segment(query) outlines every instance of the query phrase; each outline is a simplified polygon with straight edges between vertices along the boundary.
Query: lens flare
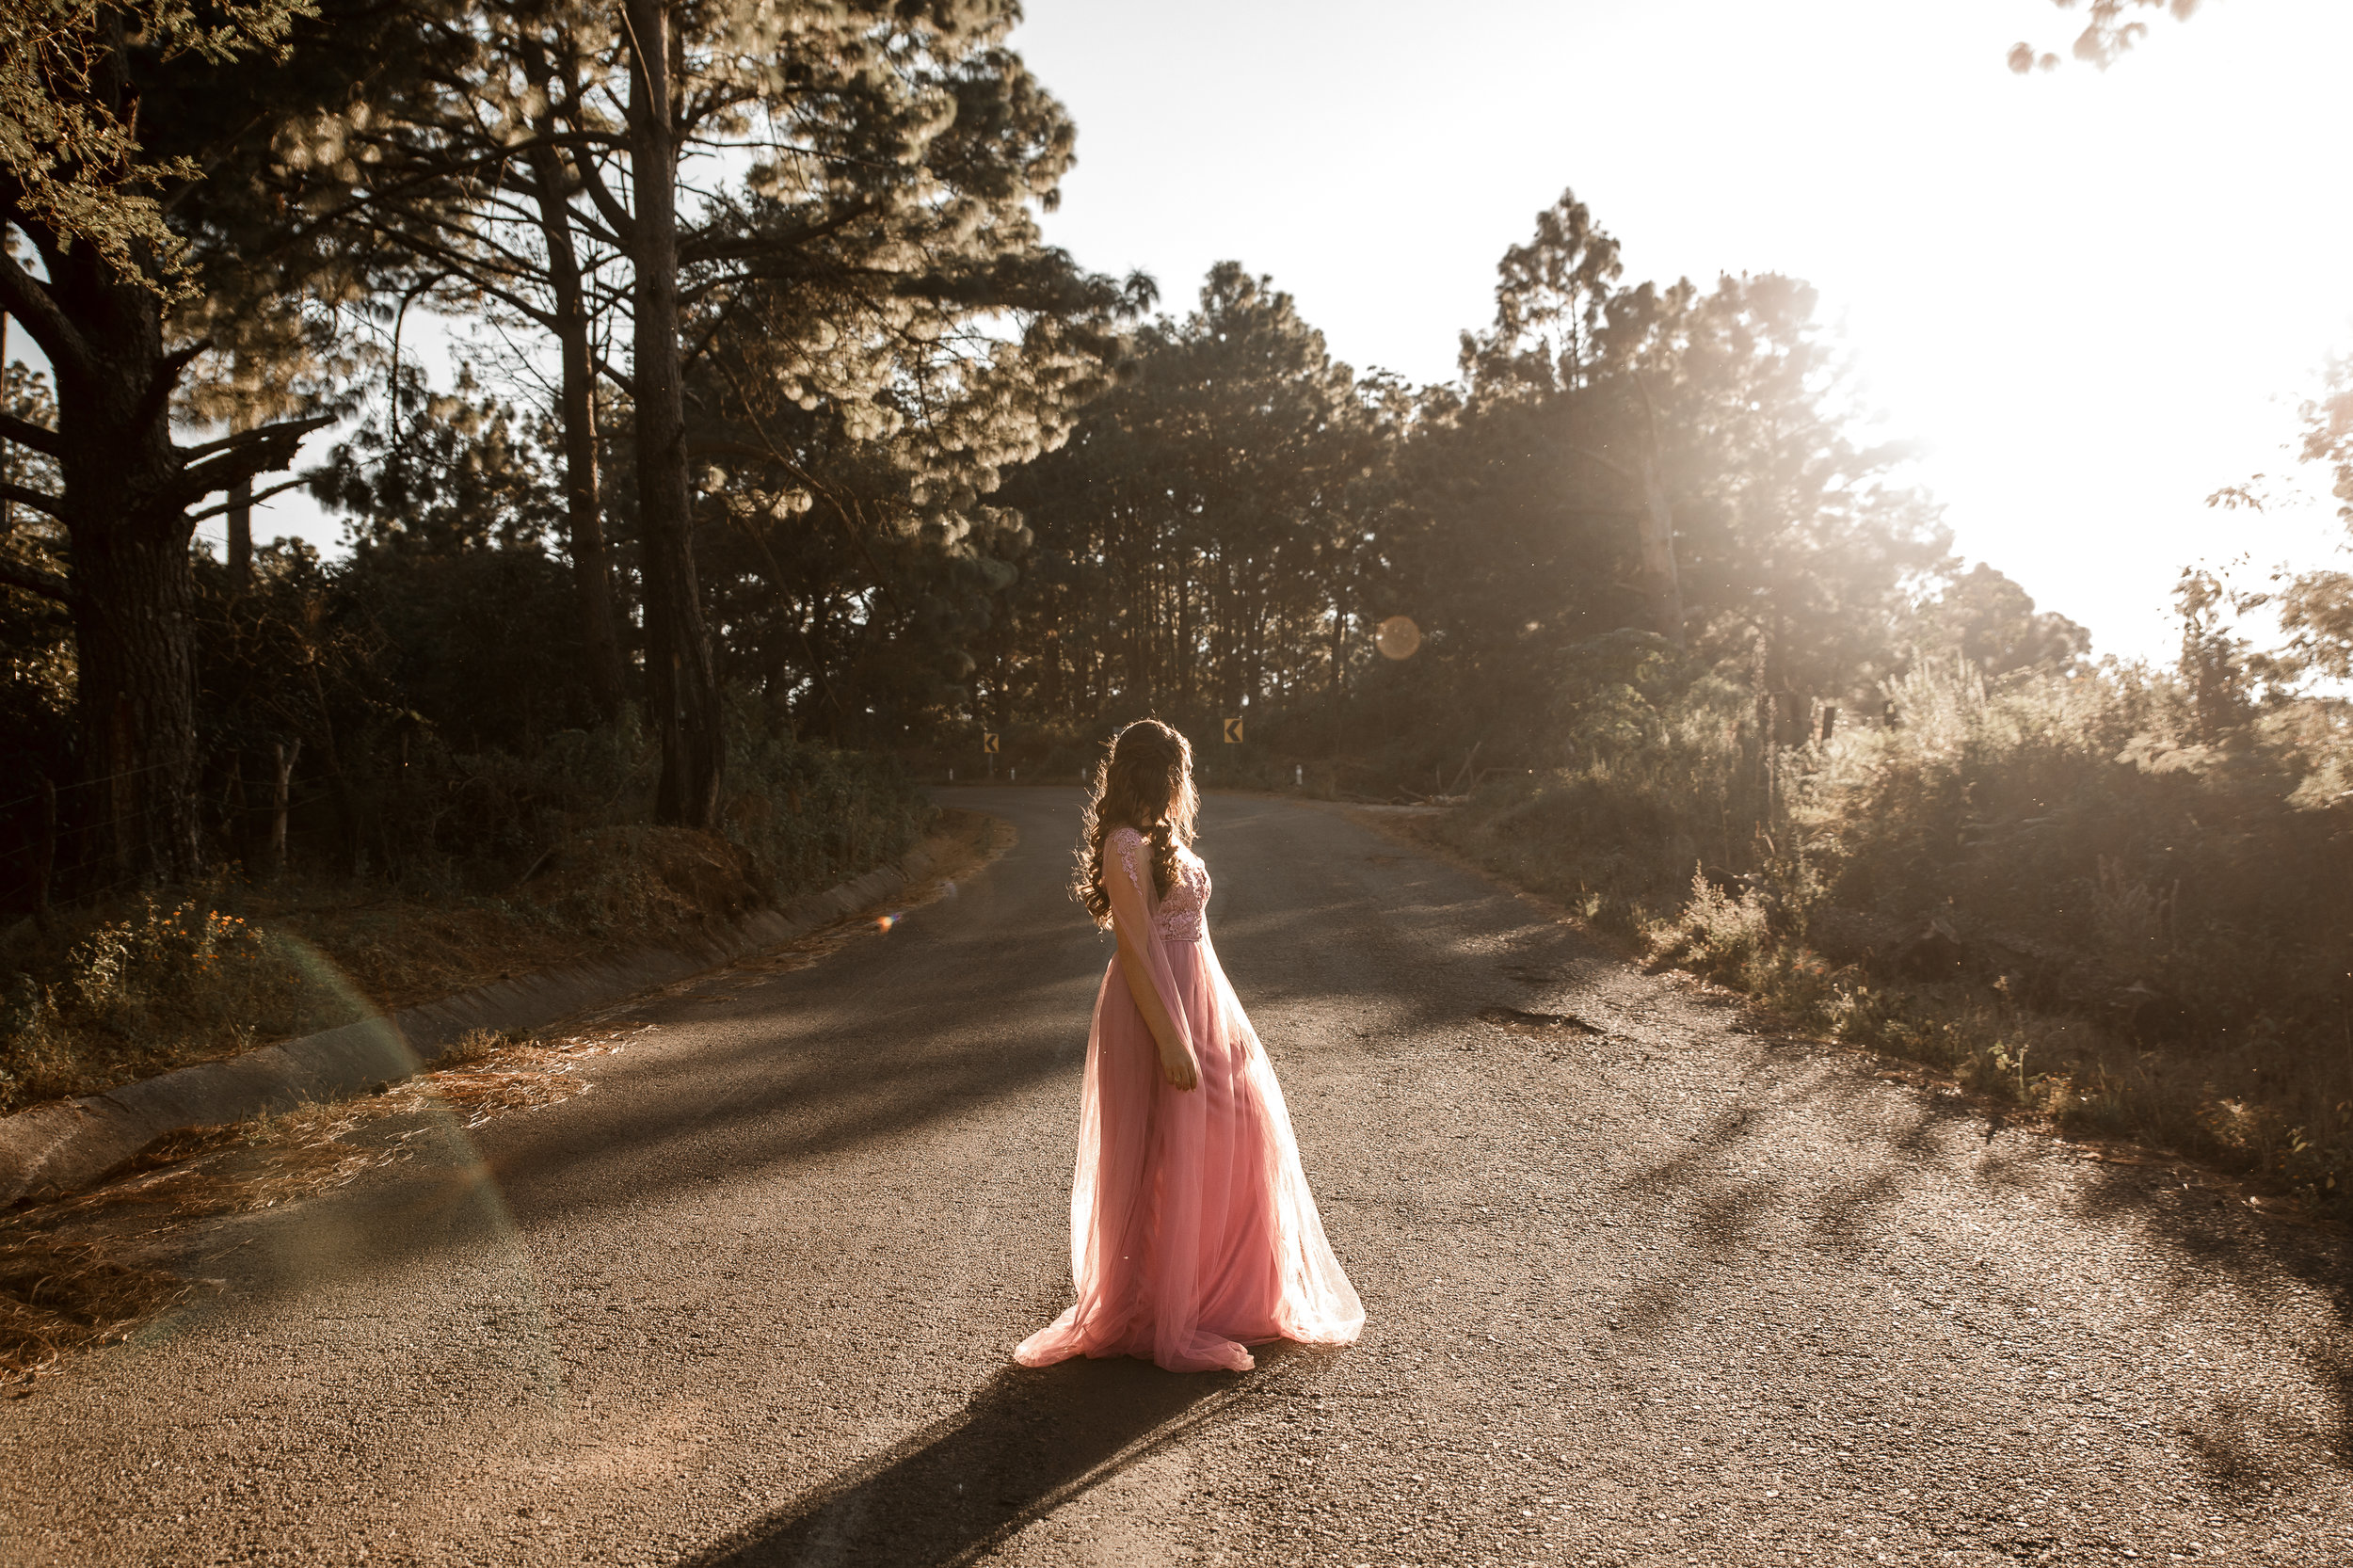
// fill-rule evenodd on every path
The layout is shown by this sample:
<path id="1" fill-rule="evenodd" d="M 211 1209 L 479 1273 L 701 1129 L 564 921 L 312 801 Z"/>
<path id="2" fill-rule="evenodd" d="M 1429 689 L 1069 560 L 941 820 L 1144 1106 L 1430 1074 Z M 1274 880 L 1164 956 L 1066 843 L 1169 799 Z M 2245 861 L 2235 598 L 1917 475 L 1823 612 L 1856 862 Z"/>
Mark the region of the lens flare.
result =
<path id="1" fill-rule="evenodd" d="M 1390 660 L 1401 660 L 1411 657 L 1421 644 L 1422 636 L 1417 625 L 1410 617 L 1400 615 L 1384 619 L 1376 629 L 1374 641 L 1379 651 Z"/>
<path id="2" fill-rule="evenodd" d="M 298 1202 L 229 1210 L 217 1223 L 228 1236 L 215 1288 L 134 1334 L 128 1342 L 134 1354 L 183 1353 L 171 1348 L 216 1334 L 241 1300 L 307 1291 L 333 1293 L 370 1269 L 395 1274 L 429 1260 L 435 1277 L 482 1313 L 480 1331 L 451 1353 L 461 1375 L 502 1386 L 511 1396 L 504 1416 L 520 1431 L 547 1418 L 562 1419 L 568 1404 L 568 1382 L 536 1263 L 491 1166 L 478 1151 L 462 1109 L 422 1095 L 414 1107 L 387 1112 L 386 1128 L 399 1127 L 396 1154 L 373 1160 L 380 1168 L 347 1186 L 333 1183 Z M 329 956 L 302 939 L 275 931 L 265 936 L 315 992 L 359 1021 L 342 1026 L 365 1044 L 387 1090 L 431 1067 Z M 386 1351 L 354 1330 L 354 1355 L 380 1355 Z M 294 1115 L 308 1110 L 332 1116 L 333 1105 L 295 1108 Z"/>

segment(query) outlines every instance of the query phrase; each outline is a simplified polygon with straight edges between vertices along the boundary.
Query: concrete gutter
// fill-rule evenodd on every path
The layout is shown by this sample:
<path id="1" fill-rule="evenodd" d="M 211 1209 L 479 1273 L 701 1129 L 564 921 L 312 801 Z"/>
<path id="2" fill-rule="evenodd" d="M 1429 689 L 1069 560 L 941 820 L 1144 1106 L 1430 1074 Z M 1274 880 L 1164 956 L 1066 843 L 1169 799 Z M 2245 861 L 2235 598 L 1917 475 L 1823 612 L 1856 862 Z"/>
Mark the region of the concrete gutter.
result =
<path id="1" fill-rule="evenodd" d="M 954 840 L 932 839 L 897 861 L 823 892 L 805 896 L 680 946 L 639 949 L 594 961 L 507 980 L 428 1003 L 129 1083 L 99 1095 L 38 1106 L 0 1120 L 0 1206 L 86 1191 L 166 1134 L 354 1095 L 410 1077 L 473 1029 L 523 1032 L 683 979 L 784 943 L 885 901 L 934 872 Z"/>

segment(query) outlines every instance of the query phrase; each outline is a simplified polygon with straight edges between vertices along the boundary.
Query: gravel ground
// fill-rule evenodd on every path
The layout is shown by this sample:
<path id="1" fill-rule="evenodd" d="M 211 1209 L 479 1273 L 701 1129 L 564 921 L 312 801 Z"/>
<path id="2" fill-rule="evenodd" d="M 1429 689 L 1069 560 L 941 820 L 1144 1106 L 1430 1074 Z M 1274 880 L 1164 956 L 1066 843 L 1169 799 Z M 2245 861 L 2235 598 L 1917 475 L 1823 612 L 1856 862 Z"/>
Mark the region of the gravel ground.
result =
<path id="1" fill-rule="evenodd" d="M 797 971 L 746 967 L 636 1004 L 607 1022 L 630 1032 L 591 1093 L 468 1128 L 451 1121 L 376 1129 L 422 1152 L 325 1198 L 187 1229 L 179 1256 L 219 1286 L 133 1345 L 86 1357 L 0 1411 L 0 1561 L 11 1563 L 1868 1563 L 2353 1562 L 2353 1383 L 2343 1237 L 2255 1213 L 2189 1166 L 2103 1163 L 1874 1061 L 1751 1032 L 1734 1000 L 1674 976 L 1647 976 L 1536 905 L 1322 808 L 1212 795 L 1203 836 L 1220 953 L 1277 1064 L 1333 1241 L 1368 1304 L 1366 1337 L 1346 1351 L 1272 1350 L 1254 1374 L 1174 1376 L 1131 1361 L 1017 1370 L 1005 1352 L 1064 1303 L 1069 1163 L 1087 1010 L 1109 952 L 1063 894 L 1077 792 L 956 790 L 954 800 L 1009 817 L 1022 841 L 957 894 Z"/>

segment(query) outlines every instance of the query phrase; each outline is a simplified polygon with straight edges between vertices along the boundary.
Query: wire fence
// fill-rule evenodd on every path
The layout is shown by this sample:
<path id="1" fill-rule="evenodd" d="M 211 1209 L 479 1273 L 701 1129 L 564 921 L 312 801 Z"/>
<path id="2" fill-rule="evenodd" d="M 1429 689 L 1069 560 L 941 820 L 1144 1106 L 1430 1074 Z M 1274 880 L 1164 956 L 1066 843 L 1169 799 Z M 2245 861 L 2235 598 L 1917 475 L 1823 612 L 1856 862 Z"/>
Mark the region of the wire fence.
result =
<path id="1" fill-rule="evenodd" d="M 103 842 L 103 805 L 106 792 L 123 782 L 174 770 L 175 763 L 157 762 L 58 783 L 42 778 L 42 786 L 0 801 L 0 907 L 36 914 L 59 898 L 75 904 L 98 904 L 153 883 L 150 870 L 123 867 L 120 856 Z M 260 804 L 224 800 L 209 815 L 206 848 L 214 858 L 234 862 L 247 841 L 264 835 L 237 831 L 240 819 L 251 825 L 282 812 L 288 820 L 285 843 L 289 855 L 346 837 L 345 827 L 300 821 L 335 803 L 335 790 L 314 778 L 290 779 L 284 803 L 267 797 Z M 265 780 L 265 798 L 274 792 Z"/>
<path id="2" fill-rule="evenodd" d="M 72 792 L 92 790 L 126 779 L 166 770 L 173 764 L 152 763 L 138 768 L 122 770 L 92 778 L 71 780 L 63 784 L 44 781 L 45 787 L 0 803 L 0 813 L 6 813 L 24 805 L 50 797 L 63 799 Z"/>

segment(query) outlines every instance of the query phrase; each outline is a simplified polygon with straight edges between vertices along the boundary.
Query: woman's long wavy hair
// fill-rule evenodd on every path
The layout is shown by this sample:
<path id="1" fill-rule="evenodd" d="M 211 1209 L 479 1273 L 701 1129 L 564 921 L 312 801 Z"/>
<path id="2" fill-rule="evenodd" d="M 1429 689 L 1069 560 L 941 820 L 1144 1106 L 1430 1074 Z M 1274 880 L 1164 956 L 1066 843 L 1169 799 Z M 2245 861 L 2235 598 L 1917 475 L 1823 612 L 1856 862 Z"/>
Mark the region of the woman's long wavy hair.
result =
<path id="1" fill-rule="evenodd" d="M 1145 718 L 1126 725 L 1114 736 L 1095 771 L 1083 817 L 1072 890 L 1099 928 L 1112 925 L 1111 903 L 1101 885 L 1104 840 L 1116 827 L 1130 826 L 1144 834 L 1151 844 L 1156 889 L 1164 898 L 1177 877 L 1176 849 L 1192 844 L 1199 800 L 1193 780 L 1191 745 L 1180 732 L 1157 719 Z"/>

